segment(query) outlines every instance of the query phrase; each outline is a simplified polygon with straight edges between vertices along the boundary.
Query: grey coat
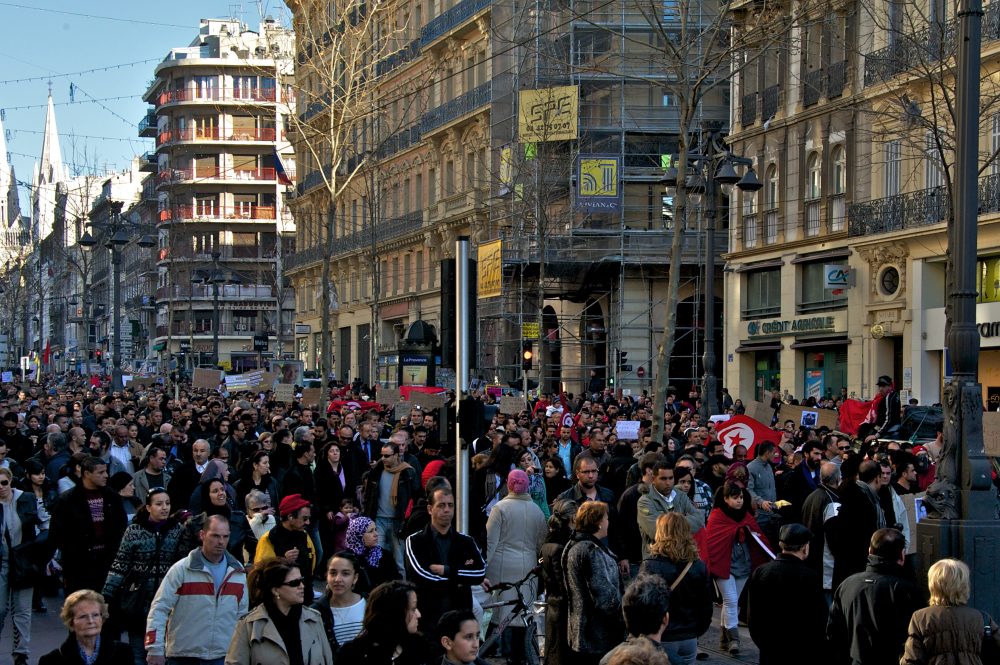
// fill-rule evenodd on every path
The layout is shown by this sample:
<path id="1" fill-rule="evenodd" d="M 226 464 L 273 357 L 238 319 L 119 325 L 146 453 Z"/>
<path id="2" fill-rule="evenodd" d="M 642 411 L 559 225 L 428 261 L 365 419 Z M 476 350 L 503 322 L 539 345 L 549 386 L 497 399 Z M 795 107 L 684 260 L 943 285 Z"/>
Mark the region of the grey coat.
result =
<path id="1" fill-rule="evenodd" d="M 649 555 L 649 546 L 655 541 L 656 529 L 656 522 L 659 516 L 671 512 L 676 512 L 682 515 L 689 523 L 693 535 L 705 527 L 703 512 L 694 505 L 684 492 L 673 490 L 674 499 L 668 505 L 663 496 L 650 487 L 643 492 L 644 487 L 640 485 L 640 490 L 643 494 L 639 498 L 637 506 L 637 520 L 642 539 L 642 558 L 646 559 Z"/>
<path id="2" fill-rule="evenodd" d="M 540 551 L 548 530 L 542 511 L 532 500 L 530 494 L 509 494 L 494 505 L 487 522 L 487 554 L 486 577 L 494 584 L 516 582 L 525 577 L 537 564 Z M 521 589 L 526 601 L 530 603 L 535 599 L 537 588 L 537 578 L 533 578 Z M 512 589 L 499 593 L 499 601 L 517 600 L 517 592 Z M 513 608 L 508 606 L 500 616 L 506 616 Z"/>
<path id="3" fill-rule="evenodd" d="M 747 468 L 749 476 L 747 489 L 753 497 L 758 498 L 764 501 L 773 502 L 777 500 L 774 474 L 770 464 L 758 457 L 747 464 Z"/>
<path id="4" fill-rule="evenodd" d="M 622 596 L 619 585 L 619 575 L 616 561 L 595 537 L 577 531 L 563 551 L 562 562 L 566 583 L 567 632 L 569 645 L 576 652 L 592 654 L 604 654 L 622 641 L 625 634 L 621 604 Z"/>

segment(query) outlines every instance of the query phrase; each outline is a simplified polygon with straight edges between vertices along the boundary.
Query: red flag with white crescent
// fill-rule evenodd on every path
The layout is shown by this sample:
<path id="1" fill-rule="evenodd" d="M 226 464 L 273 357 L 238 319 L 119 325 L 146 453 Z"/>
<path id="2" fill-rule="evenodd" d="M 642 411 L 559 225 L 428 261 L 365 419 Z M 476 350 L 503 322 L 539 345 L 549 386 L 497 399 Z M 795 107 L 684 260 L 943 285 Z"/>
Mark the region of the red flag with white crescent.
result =
<path id="1" fill-rule="evenodd" d="M 781 434 L 744 415 L 737 415 L 724 422 L 717 424 L 718 440 L 724 444 L 724 455 L 732 460 L 735 447 L 742 444 L 747 450 L 747 459 L 753 459 L 756 444 L 766 441 L 770 441 L 776 445 L 780 442 Z"/>

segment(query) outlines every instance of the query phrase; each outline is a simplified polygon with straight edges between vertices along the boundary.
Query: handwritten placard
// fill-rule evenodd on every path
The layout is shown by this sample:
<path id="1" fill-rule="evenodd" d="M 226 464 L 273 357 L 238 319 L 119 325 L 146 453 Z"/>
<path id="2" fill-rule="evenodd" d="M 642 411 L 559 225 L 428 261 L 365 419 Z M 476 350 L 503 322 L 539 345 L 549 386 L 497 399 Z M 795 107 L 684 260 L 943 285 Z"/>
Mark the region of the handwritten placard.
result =
<path id="1" fill-rule="evenodd" d="M 499 399 L 502 394 L 502 386 L 496 385 L 490 385 L 486 387 L 486 394 L 494 397 Z"/>
<path id="2" fill-rule="evenodd" d="M 435 409 L 444 407 L 446 402 L 445 395 L 443 394 L 437 394 L 417 393 L 411 393 L 412 403 L 417 405 L 423 409 Z"/>
<path id="3" fill-rule="evenodd" d="M 249 388 L 249 377 L 245 374 L 238 374 L 236 375 L 229 375 L 225 376 L 225 382 L 227 390 L 231 391 L 236 390 L 243 390 Z"/>
<path id="4" fill-rule="evenodd" d="M 624 421 L 620 420 L 616 422 L 615 433 L 618 435 L 619 439 L 628 440 L 637 440 L 640 427 L 640 421 Z"/>
<path id="5" fill-rule="evenodd" d="M 277 383 L 274 387 L 274 400 L 276 401 L 285 402 L 286 404 L 294 402 L 295 392 L 293 384 Z"/>
<path id="6" fill-rule="evenodd" d="M 500 413 L 510 415 L 516 415 L 525 408 L 525 404 L 522 398 L 510 396 L 501 396 L 499 404 L 499 409 Z"/>
<path id="7" fill-rule="evenodd" d="M 192 385 L 195 388 L 200 388 L 210 390 L 214 390 L 218 388 L 221 380 L 221 371 L 213 369 L 197 368 L 193 372 Z"/>
<path id="8" fill-rule="evenodd" d="M 1000 457 L 1000 412 L 983 412 L 982 419 L 985 454 L 990 457 Z"/>
<path id="9" fill-rule="evenodd" d="M 381 388 L 376 391 L 376 402 L 380 404 L 391 405 L 400 402 L 401 393 L 399 389 Z"/>
<path id="10" fill-rule="evenodd" d="M 307 405 L 319 404 L 322 392 L 322 388 L 309 388 L 307 389 L 303 389 L 301 393 L 302 397 L 302 402 Z"/>

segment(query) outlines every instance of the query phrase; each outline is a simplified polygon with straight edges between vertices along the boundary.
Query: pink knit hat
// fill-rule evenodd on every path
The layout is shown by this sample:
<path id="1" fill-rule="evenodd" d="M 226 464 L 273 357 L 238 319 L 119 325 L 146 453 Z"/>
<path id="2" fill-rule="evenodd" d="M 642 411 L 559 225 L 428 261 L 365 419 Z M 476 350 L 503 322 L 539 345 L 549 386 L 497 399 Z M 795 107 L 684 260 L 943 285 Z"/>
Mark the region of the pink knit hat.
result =
<path id="1" fill-rule="evenodd" d="M 523 470 L 515 469 L 509 473 L 507 484 L 509 492 L 516 494 L 523 494 L 527 493 L 529 486 L 529 480 L 528 476 Z"/>

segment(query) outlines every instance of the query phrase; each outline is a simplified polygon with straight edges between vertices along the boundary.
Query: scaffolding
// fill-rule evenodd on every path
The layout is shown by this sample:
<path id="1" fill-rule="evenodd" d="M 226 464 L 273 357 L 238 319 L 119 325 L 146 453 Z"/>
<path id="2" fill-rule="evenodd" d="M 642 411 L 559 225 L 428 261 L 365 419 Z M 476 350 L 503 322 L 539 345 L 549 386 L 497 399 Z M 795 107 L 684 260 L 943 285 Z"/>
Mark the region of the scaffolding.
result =
<path id="1" fill-rule="evenodd" d="M 510 180 L 492 179 L 488 240 L 501 240 L 501 295 L 479 300 L 479 376 L 502 386 L 521 378 L 520 344 L 524 324 L 539 324 L 538 353 L 544 373 L 542 386 L 578 392 L 585 389 L 591 369 L 634 394 L 652 387 L 653 368 L 664 321 L 663 310 L 673 232 L 672 204 L 659 187 L 663 156 L 677 152 L 678 109 L 655 83 L 659 75 L 652 51 L 647 58 L 634 45 L 655 33 L 633 3 L 567 0 L 493 0 L 491 12 L 494 58 L 491 122 L 492 170 L 502 174 L 501 154 L 509 150 Z M 671 383 L 679 387 L 696 382 L 701 371 L 703 233 L 699 224 L 682 231 L 682 270 L 678 324 L 670 369 Z M 518 141 L 518 91 L 571 85 L 580 87 L 578 139 L 527 145 Z M 617 155 L 621 169 L 622 205 L 620 213 L 592 213 L 578 209 L 573 192 L 579 155 Z M 729 121 L 728 99 L 720 98 L 718 104 L 702 104 L 697 120 Z M 627 353 L 628 372 L 614 367 L 615 348 Z M 717 306 L 716 343 L 721 348 L 721 306 Z M 719 218 L 728 226 L 725 208 Z"/>

